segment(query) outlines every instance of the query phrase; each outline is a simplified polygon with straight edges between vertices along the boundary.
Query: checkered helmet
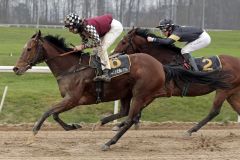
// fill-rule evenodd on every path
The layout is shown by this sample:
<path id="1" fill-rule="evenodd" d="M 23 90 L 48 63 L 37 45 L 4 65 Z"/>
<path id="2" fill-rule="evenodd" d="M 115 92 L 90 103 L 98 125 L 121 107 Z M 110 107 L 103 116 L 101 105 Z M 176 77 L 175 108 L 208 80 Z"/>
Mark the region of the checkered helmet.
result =
<path id="1" fill-rule="evenodd" d="M 75 28 L 79 28 L 79 25 L 80 27 L 83 23 L 83 19 L 80 18 L 79 15 L 78 15 L 75 13 L 71 13 L 65 17 L 64 21 L 65 27 L 69 28 L 71 26 Z"/>

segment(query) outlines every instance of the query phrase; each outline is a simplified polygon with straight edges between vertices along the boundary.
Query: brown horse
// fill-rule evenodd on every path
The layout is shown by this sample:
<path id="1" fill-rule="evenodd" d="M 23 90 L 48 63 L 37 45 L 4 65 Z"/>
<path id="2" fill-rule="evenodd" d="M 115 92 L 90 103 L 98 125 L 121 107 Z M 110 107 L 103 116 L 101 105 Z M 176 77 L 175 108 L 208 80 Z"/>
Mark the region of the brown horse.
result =
<path id="1" fill-rule="evenodd" d="M 71 130 L 82 127 L 78 125 L 68 125 L 59 118 L 59 114 L 80 105 L 92 104 L 96 103 L 96 91 L 95 93 L 96 84 L 93 80 L 96 73 L 95 69 L 88 65 L 89 63 L 90 56 L 81 52 L 72 54 L 64 54 L 72 49 L 67 48 L 63 40 L 49 35 L 44 37 L 41 36 L 41 32 L 40 31 L 30 39 L 25 46 L 22 54 L 13 70 L 17 75 L 21 75 L 35 64 L 45 61 L 57 80 L 60 92 L 63 100 L 44 113 L 42 117 L 36 123 L 33 128 L 33 134 L 36 135 L 45 120 L 52 115 L 55 121 L 59 123 L 65 130 Z M 104 93 L 102 101 L 106 102 L 121 99 L 130 104 L 131 99 L 131 104 L 127 111 L 128 115 L 127 119 L 125 120 L 121 129 L 110 141 L 103 145 L 102 150 L 106 150 L 110 148 L 110 145 L 115 144 L 120 138 L 134 123 L 138 118 L 139 112 L 156 98 L 162 95 L 161 89 L 167 80 L 173 78 L 188 81 L 207 84 L 212 87 L 216 88 L 225 86 L 226 85 L 215 77 L 217 73 L 200 74 L 187 71 L 177 68 L 165 67 L 154 58 L 146 54 L 136 54 L 129 56 L 131 63 L 130 72 L 114 78 L 110 83 L 104 83 Z M 165 82 L 165 75 L 167 79 Z"/>
<path id="2" fill-rule="evenodd" d="M 148 43 L 146 39 L 148 35 L 155 36 L 154 34 L 150 33 L 145 29 L 136 28 L 129 31 L 127 35 L 121 40 L 115 49 L 114 53 L 124 53 L 129 54 L 140 53 L 147 53 L 155 58 L 163 64 L 167 64 L 184 65 L 184 59 L 181 53 L 181 49 L 173 45 L 169 46 L 163 45 L 158 45 L 154 43 Z M 209 114 L 197 124 L 187 131 L 187 134 L 190 135 L 194 132 L 196 132 L 204 125 L 215 117 L 220 113 L 221 107 L 224 101 L 227 100 L 228 102 L 237 113 L 240 114 L 240 73 L 239 75 L 240 67 L 240 59 L 238 58 L 226 55 L 220 55 L 219 57 L 222 64 L 222 70 L 228 72 L 229 75 L 228 80 L 229 84 L 233 87 L 225 89 L 216 90 L 216 94 L 214 100 L 212 108 Z M 190 84 L 185 96 L 199 96 L 207 94 L 215 90 L 207 85 L 195 84 Z M 176 83 L 169 83 L 171 86 L 166 87 L 165 96 L 173 96 L 182 96 L 182 91 L 183 93 L 184 88 L 178 86 L 184 86 L 184 82 L 179 82 L 177 86 Z"/>

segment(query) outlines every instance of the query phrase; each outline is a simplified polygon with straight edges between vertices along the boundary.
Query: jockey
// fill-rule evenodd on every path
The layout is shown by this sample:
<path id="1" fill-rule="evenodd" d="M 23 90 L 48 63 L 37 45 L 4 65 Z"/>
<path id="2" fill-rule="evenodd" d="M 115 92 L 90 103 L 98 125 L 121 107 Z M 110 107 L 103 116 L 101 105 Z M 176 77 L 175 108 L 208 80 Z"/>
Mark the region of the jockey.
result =
<path id="1" fill-rule="evenodd" d="M 81 19 L 77 14 L 73 13 L 70 14 L 66 16 L 64 21 L 65 25 L 69 30 L 71 32 L 75 34 L 79 34 L 81 36 L 82 40 L 83 43 L 79 45 L 74 48 L 75 51 L 79 51 L 83 50 L 87 48 L 95 48 L 96 51 L 97 49 L 97 53 L 100 58 L 102 64 L 101 66 L 103 71 L 103 75 L 99 76 L 98 76 L 93 80 L 101 80 L 106 82 L 110 82 L 111 80 L 109 73 L 110 69 L 111 69 L 109 60 L 107 50 L 114 42 L 122 32 L 123 28 L 122 24 L 118 21 L 112 18 L 112 15 L 108 14 L 96 17 L 85 19 Z"/>
<path id="2" fill-rule="evenodd" d="M 147 37 L 148 42 L 155 42 L 159 44 L 168 45 L 172 44 L 177 41 L 182 42 L 186 42 L 186 45 L 181 49 L 181 53 L 184 57 L 185 61 L 191 65 L 195 71 L 198 71 L 198 68 L 193 58 L 190 53 L 197 50 L 205 47 L 210 44 L 211 40 L 210 36 L 209 35 L 204 29 L 192 27 L 190 26 L 180 26 L 176 25 L 169 19 L 162 19 L 164 20 L 160 20 L 159 24 L 160 25 L 155 28 L 159 28 L 162 32 L 167 38 L 162 38 L 164 39 L 159 38 Z"/>

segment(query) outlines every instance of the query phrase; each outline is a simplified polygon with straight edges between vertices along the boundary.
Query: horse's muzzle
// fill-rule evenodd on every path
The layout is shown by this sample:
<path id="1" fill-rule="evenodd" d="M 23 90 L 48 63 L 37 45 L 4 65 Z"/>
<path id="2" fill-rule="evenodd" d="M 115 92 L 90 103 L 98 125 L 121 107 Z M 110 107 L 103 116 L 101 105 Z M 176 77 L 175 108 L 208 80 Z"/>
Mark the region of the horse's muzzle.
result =
<path id="1" fill-rule="evenodd" d="M 31 67 L 29 64 L 28 66 L 21 68 L 15 66 L 13 69 L 13 71 L 14 71 L 16 75 L 20 75 L 24 74 L 27 70 L 31 68 Z"/>
<path id="2" fill-rule="evenodd" d="M 15 73 L 15 74 L 20 75 L 21 75 L 20 70 L 18 67 L 14 67 L 13 70 Z"/>

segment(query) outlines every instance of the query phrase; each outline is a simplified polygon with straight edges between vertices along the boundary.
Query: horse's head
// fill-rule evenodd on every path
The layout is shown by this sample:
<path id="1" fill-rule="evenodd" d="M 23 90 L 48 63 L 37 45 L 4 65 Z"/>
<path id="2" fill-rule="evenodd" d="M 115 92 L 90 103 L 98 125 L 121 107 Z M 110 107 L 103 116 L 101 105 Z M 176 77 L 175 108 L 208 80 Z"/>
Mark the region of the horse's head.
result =
<path id="1" fill-rule="evenodd" d="M 140 52 L 140 48 L 144 45 L 148 44 L 147 43 L 146 37 L 141 36 L 138 32 L 139 32 L 139 28 L 133 28 L 128 32 L 118 44 L 114 51 L 114 53 L 119 53 L 132 54 Z"/>
<path id="2" fill-rule="evenodd" d="M 41 32 L 39 29 L 39 32 L 37 34 L 33 35 L 31 39 L 26 43 L 23 49 L 22 53 L 15 66 L 13 69 L 14 72 L 18 75 L 24 74 L 30 68 L 38 63 L 42 62 L 44 59 L 44 57 L 42 53 L 43 45 L 43 40 L 41 36 Z"/>
<path id="3" fill-rule="evenodd" d="M 169 63 L 173 61 L 183 61 L 183 58 L 181 54 L 181 48 L 179 48 L 172 44 L 173 45 L 159 45 L 156 43 L 150 43 L 146 40 L 148 36 L 156 38 L 162 38 L 150 32 L 148 29 L 137 28 L 129 31 L 118 44 L 113 53 L 113 54 L 118 53 L 130 54 L 139 53 L 146 53 L 152 56 L 157 59 L 164 64 Z M 180 59 L 180 60 L 177 59 L 181 58 Z"/>

